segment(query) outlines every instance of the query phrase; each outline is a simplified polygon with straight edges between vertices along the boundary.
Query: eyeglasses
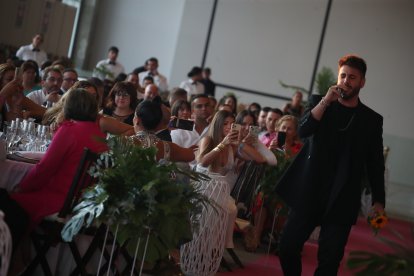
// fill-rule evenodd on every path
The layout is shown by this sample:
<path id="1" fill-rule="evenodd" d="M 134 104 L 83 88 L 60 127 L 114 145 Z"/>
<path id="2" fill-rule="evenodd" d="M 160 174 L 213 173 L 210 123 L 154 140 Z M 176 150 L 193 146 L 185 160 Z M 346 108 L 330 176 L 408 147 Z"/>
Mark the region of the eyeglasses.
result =
<path id="1" fill-rule="evenodd" d="M 78 81 L 78 79 L 66 78 L 64 78 L 63 81 L 71 82 L 75 83 L 74 82 Z"/>
<path id="2" fill-rule="evenodd" d="M 122 92 L 118 92 L 114 95 L 116 96 L 121 97 L 130 97 L 130 95 L 126 92 L 124 92 L 120 91 Z"/>
<path id="3" fill-rule="evenodd" d="M 45 80 L 52 82 L 62 82 L 62 79 L 61 78 L 49 77 Z"/>

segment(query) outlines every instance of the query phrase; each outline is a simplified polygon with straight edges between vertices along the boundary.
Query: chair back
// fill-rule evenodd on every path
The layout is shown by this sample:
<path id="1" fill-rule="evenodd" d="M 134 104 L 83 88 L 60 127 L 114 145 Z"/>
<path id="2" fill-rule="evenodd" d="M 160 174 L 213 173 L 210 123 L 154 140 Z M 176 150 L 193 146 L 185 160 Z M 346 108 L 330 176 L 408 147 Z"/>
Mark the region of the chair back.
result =
<path id="1" fill-rule="evenodd" d="M 98 154 L 93 152 L 87 148 L 85 148 L 70 188 L 65 200 L 64 204 L 58 215 L 59 218 L 64 218 L 71 213 L 74 207 L 78 202 L 83 190 L 88 186 L 92 185 L 95 180 L 89 173 L 90 167 L 95 163 L 98 158 Z"/>

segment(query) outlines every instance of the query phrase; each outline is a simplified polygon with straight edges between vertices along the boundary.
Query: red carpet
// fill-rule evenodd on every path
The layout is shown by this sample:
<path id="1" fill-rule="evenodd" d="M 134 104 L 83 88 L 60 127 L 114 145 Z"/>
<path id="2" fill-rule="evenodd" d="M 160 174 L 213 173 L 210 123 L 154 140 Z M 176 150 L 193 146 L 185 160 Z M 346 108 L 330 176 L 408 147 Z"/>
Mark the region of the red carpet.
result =
<path id="1" fill-rule="evenodd" d="M 345 256 L 342 262 L 338 275 L 344 276 L 353 275 L 351 271 L 347 269 L 345 263 L 348 257 L 350 251 L 363 250 L 374 252 L 384 251 L 390 251 L 388 247 L 387 247 L 374 236 L 365 219 L 360 218 L 357 223 L 353 228 L 347 245 L 345 251 Z M 283 275 L 279 263 L 278 257 L 273 255 L 269 256 L 261 255 L 258 259 L 246 264 L 244 269 L 234 269 L 233 272 L 227 272 L 217 273 L 217 275 L 222 276 L 230 275 L 245 276 L 257 275 L 258 276 L 274 276 Z M 398 240 L 392 232 L 393 230 L 399 233 L 404 239 L 407 245 L 414 247 L 414 241 L 411 234 L 411 230 L 412 224 L 408 222 L 395 219 L 390 219 L 388 225 L 378 235 L 393 240 Z M 302 260 L 303 268 L 302 276 L 309 276 L 313 274 L 317 264 L 317 244 L 315 243 L 307 242 L 304 248 Z"/>

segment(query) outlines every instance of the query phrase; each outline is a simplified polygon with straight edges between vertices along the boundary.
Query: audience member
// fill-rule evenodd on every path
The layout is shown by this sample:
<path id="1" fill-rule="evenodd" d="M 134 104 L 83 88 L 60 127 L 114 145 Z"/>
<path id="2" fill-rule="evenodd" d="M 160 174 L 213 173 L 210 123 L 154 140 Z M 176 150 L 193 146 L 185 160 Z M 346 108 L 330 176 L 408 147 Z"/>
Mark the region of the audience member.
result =
<path id="1" fill-rule="evenodd" d="M 205 90 L 205 94 L 215 97 L 215 88 L 216 84 L 210 79 L 211 73 L 211 69 L 209 68 L 204 68 L 202 72 L 202 76 L 203 78 L 201 82 L 204 84 Z"/>
<path id="2" fill-rule="evenodd" d="M 153 84 L 150 84 L 145 87 L 144 98 L 144 100 L 152 100 L 156 97 L 159 96 L 158 88 L 157 86 Z"/>
<path id="3" fill-rule="evenodd" d="M 146 62 L 145 65 L 146 71 L 139 73 L 139 79 L 141 82 L 141 86 L 145 87 L 144 82 L 145 77 L 149 76 L 153 78 L 153 83 L 158 87 L 161 92 L 165 92 L 169 90 L 168 89 L 167 78 L 158 72 L 158 65 L 159 67 L 158 59 L 154 57 L 150 57 Z"/>
<path id="4" fill-rule="evenodd" d="M 37 63 L 31 60 L 26 60 L 22 65 L 20 70 L 21 70 L 22 83 L 23 87 L 23 92 L 25 96 L 31 92 L 37 90 L 41 89 L 41 87 L 39 84 L 40 80 L 39 69 Z"/>
<path id="5" fill-rule="evenodd" d="M 188 101 L 187 95 L 187 91 L 181 88 L 176 87 L 172 89 L 169 95 L 169 99 L 168 102 L 171 108 L 174 105 L 175 101 L 182 100 Z"/>
<path id="6" fill-rule="evenodd" d="M 157 160 L 163 159 L 169 161 L 169 160 L 177 162 L 189 162 L 195 158 L 194 153 L 192 149 L 184 148 L 170 142 L 160 140 L 154 133 L 157 127 L 160 123 L 162 119 L 162 115 L 161 104 L 156 101 L 147 101 L 143 100 L 136 108 L 134 120 L 134 126 L 136 134 L 132 138 L 144 148 L 154 146 L 157 148 Z"/>
<path id="7" fill-rule="evenodd" d="M 40 34 L 36 34 L 33 38 L 31 44 L 23 46 L 20 47 L 17 52 L 16 55 L 18 58 L 24 61 L 30 60 L 34 60 L 39 66 L 43 64 L 47 59 L 47 55 L 45 51 L 44 51 L 39 48 L 43 42 L 44 37 Z"/>
<path id="8" fill-rule="evenodd" d="M 0 65 L 0 124 L 2 128 L 4 121 L 9 121 L 13 120 L 17 118 L 24 118 L 33 117 L 37 119 L 41 118 L 45 112 L 45 108 L 38 105 L 23 95 L 23 89 L 20 78 L 15 79 L 15 67 L 6 63 Z"/>
<path id="9" fill-rule="evenodd" d="M 62 84 L 63 79 L 62 78 L 62 73 L 58 68 L 53 67 L 46 68 L 42 77 L 42 89 L 37 90 L 32 92 L 27 95 L 27 98 L 31 99 L 34 102 L 39 105 L 44 105 L 42 106 L 50 107 L 60 99 L 59 92 L 60 94 L 60 88 Z"/>
<path id="10" fill-rule="evenodd" d="M 102 113 L 106 115 L 111 116 L 115 118 L 119 121 L 133 126 L 133 122 L 134 112 L 137 105 L 137 100 L 135 87 L 131 83 L 127 82 L 117 82 L 114 86 L 109 94 L 106 102 L 106 106 L 103 110 Z"/>
<path id="11" fill-rule="evenodd" d="M 302 104 L 302 100 L 303 96 L 302 92 L 298 91 L 296 91 L 293 96 L 291 102 L 287 103 L 282 109 L 284 114 L 291 115 L 295 116 L 299 118 L 301 117 L 304 111 L 304 107 Z"/>
<path id="12" fill-rule="evenodd" d="M 18 186 L 18 191 L 10 196 L 18 202 L 29 215 L 32 225 L 36 225 L 46 216 L 57 212 L 61 209 L 75 174 L 77 168 L 85 147 L 95 152 L 101 152 L 106 150 L 106 144 L 99 142 L 98 137 L 104 140 L 105 136 L 101 131 L 96 123 L 97 115 L 98 111 L 96 98 L 83 89 L 78 89 L 73 91 L 68 95 L 64 105 L 64 116 L 65 120 L 61 125 L 53 137 L 53 139 L 46 153 L 39 163 L 35 165 Z"/>
<path id="13" fill-rule="evenodd" d="M 206 136 L 201 139 L 199 153 L 197 160 L 197 171 L 211 173 L 210 176 L 214 178 L 217 174 L 221 175 L 228 186 L 228 193 L 230 194 L 238 175 L 237 166 L 237 158 L 248 160 L 254 160 L 262 164 L 266 160 L 253 147 L 240 141 L 240 134 L 238 130 L 232 129 L 232 125 L 235 121 L 234 116 L 231 112 L 223 111 L 218 111 L 212 120 L 211 125 Z M 237 209 L 233 198 L 229 197 L 228 208 L 228 219 L 226 237 L 226 248 L 234 248 L 233 235 L 234 225 L 237 213 Z"/>
<path id="14" fill-rule="evenodd" d="M 131 83 L 133 84 L 135 89 L 137 93 L 137 99 L 141 100 L 142 99 L 144 98 L 144 90 L 141 86 L 139 80 L 138 74 L 132 72 L 128 74 L 126 81 Z"/>
<path id="15" fill-rule="evenodd" d="M 96 66 L 96 68 L 94 72 L 93 77 L 97 77 L 102 80 L 108 79 L 112 81 L 121 73 L 125 72 L 124 66 L 118 62 L 117 61 L 119 50 L 117 47 L 113 46 L 109 48 L 108 53 L 107 59 L 99 61 Z"/>
<path id="16" fill-rule="evenodd" d="M 208 125 L 207 119 L 210 115 L 209 107 L 210 103 L 208 96 L 203 94 L 195 96 L 191 103 L 192 113 L 192 117 L 194 121 L 194 130 L 190 131 L 179 129 L 172 130 L 171 133 L 172 141 L 177 144 L 183 147 L 188 148 L 197 145 L 201 139 L 207 132 L 209 123 Z"/>
<path id="17" fill-rule="evenodd" d="M 259 115 L 257 118 L 257 124 L 261 129 L 262 131 L 266 131 L 266 120 L 268 112 L 272 109 L 269 107 L 264 107 L 260 110 Z"/>
<path id="18" fill-rule="evenodd" d="M 251 103 L 248 107 L 247 110 L 254 114 L 255 118 L 258 118 L 259 114 L 261 110 L 261 108 L 260 104 L 259 104 L 255 102 Z"/>
<path id="19" fill-rule="evenodd" d="M 222 97 L 219 102 L 219 106 L 221 103 L 221 105 L 225 104 L 231 107 L 231 111 L 233 114 L 237 114 L 237 99 L 233 94 L 229 94 L 227 95 Z"/>
<path id="20" fill-rule="evenodd" d="M 171 115 L 178 118 L 178 119 L 182 119 L 189 120 L 191 117 L 191 107 L 190 103 L 185 100 L 177 100 L 173 105 L 171 111 Z"/>
<path id="21" fill-rule="evenodd" d="M 87 82 L 88 82 L 96 87 L 98 96 L 98 109 L 101 110 L 104 108 L 104 104 L 103 104 L 105 101 L 103 97 L 104 95 L 104 82 L 102 82 L 99 78 L 93 77 L 89 78 L 88 77 Z"/>
<path id="22" fill-rule="evenodd" d="M 201 82 L 202 78 L 202 69 L 199 67 L 193 67 L 189 73 L 187 75 L 189 79 L 182 82 L 181 83 L 179 87 L 182 88 L 187 91 L 187 96 L 190 100 L 194 95 L 204 94 L 205 91 L 204 86 Z"/>
<path id="23" fill-rule="evenodd" d="M 266 147 L 269 147 L 272 141 L 275 139 L 277 134 L 275 129 L 277 121 L 281 118 L 283 114 L 281 110 L 276 108 L 277 109 L 270 109 L 266 117 L 266 131 L 261 133 L 260 132 L 259 139 Z"/>
<path id="24" fill-rule="evenodd" d="M 66 93 L 73 85 L 75 83 L 78 81 L 78 74 L 76 70 L 72 68 L 66 68 L 63 72 L 63 79 L 61 87 L 61 91 L 64 93 Z"/>

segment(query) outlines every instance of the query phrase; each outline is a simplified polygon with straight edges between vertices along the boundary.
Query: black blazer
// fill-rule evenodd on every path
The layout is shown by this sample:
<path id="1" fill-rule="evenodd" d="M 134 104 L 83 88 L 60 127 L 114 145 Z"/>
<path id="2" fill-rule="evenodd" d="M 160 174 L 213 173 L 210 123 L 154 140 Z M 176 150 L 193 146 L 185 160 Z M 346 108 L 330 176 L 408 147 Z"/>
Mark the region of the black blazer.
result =
<path id="1" fill-rule="evenodd" d="M 355 223 L 360 209 L 361 185 L 363 175 L 366 171 L 371 188 L 373 201 L 385 204 L 384 177 L 384 164 L 382 134 L 383 117 L 359 102 L 348 133 L 351 142 L 339 155 L 338 167 L 332 187 L 324 199 L 327 203 L 323 210 L 317 210 L 323 219 L 340 223 Z M 320 121 L 315 120 L 311 114 L 312 108 L 319 103 L 321 96 L 315 94 L 310 98 L 309 105 L 302 118 L 299 125 L 299 135 L 305 141 L 304 146 L 278 184 L 276 191 L 294 211 L 305 215 L 321 207 L 317 201 L 324 192 L 320 187 L 320 178 L 327 173 L 326 169 L 329 165 L 331 151 L 337 147 L 333 141 L 338 130 L 335 118 L 335 112 L 340 102 L 334 102 L 328 107 Z"/>

